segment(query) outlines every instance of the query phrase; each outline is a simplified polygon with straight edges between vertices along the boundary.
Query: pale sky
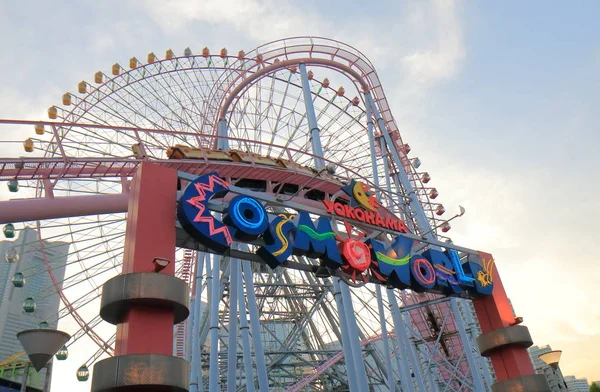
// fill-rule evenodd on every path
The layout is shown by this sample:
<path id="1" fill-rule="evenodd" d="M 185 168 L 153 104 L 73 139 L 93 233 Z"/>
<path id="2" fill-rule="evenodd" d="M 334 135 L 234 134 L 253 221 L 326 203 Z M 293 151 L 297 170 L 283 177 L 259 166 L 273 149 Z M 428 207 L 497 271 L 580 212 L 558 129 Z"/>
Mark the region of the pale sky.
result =
<path id="1" fill-rule="evenodd" d="M 600 252 L 600 198 L 598 146 L 600 117 L 600 1 L 530 1 L 474 2 L 443 0 L 383 1 L 263 0 L 167 0 L 27 2 L 7 0 L 0 2 L 1 71 L 0 118 L 46 119 L 46 108 L 59 102 L 64 91 L 74 91 L 79 80 L 91 80 L 98 69 L 107 72 L 115 61 L 125 65 L 132 55 L 144 60 L 149 51 L 162 55 L 168 47 L 180 53 L 188 46 L 197 54 L 205 45 L 214 51 L 226 46 L 232 54 L 243 48 L 246 52 L 262 43 L 290 36 L 315 35 L 342 40 L 366 54 L 377 69 L 403 138 L 412 148 L 411 156 L 419 156 L 440 194 L 439 199 L 451 212 L 458 203 L 466 207 L 466 216 L 454 221 L 451 233 L 455 243 L 492 253 L 517 314 L 524 317 L 536 344 L 563 350 L 561 365 L 563 373 L 600 381 L 600 306 L 596 305 L 600 267 L 596 261 Z M 8 127 L 0 127 L 0 140 L 22 140 L 31 135 L 17 135 Z M 0 198 L 8 198 L 3 185 Z"/>

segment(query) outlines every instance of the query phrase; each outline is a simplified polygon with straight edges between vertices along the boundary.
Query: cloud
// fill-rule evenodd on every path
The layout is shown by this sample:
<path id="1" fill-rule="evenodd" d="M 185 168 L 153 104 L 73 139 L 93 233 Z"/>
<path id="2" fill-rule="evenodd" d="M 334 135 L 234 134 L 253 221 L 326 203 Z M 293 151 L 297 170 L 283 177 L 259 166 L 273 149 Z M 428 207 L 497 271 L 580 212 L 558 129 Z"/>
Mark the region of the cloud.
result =
<path id="1" fill-rule="evenodd" d="M 400 73 L 420 84 L 430 86 L 441 80 L 446 80 L 456 75 L 465 52 L 461 22 L 459 16 L 460 2 L 452 0 L 438 0 L 409 2 L 400 15 L 382 14 L 377 22 L 367 19 L 359 22 L 352 16 L 325 14 L 307 4 L 285 0 L 208 0 L 200 2 L 193 0 L 141 0 L 140 4 L 160 27 L 170 33 L 184 30 L 194 23 L 202 22 L 217 26 L 232 28 L 257 42 L 262 43 L 291 36 L 308 35 L 338 38 L 375 58 L 371 58 L 376 67 L 400 63 L 403 69 Z M 384 23 L 389 26 L 386 34 L 382 34 L 381 27 Z"/>
<path id="2" fill-rule="evenodd" d="M 457 0 L 437 0 L 404 2 L 400 4 L 389 4 L 379 8 L 376 19 L 368 17 L 352 9 L 352 3 L 344 4 L 349 7 L 342 12 L 337 12 L 342 3 L 322 4 L 317 8 L 310 3 L 287 0 L 208 0 L 200 2 L 195 0 L 139 0 L 139 5 L 165 33 L 181 39 L 181 34 L 193 32 L 200 35 L 210 32 L 210 36 L 201 37 L 204 43 L 248 45 L 246 51 L 257 45 L 274 40 L 301 35 L 321 36 L 338 39 L 356 48 L 365 54 L 384 78 L 383 83 L 395 116 L 403 129 L 414 128 L 415 132 L 419 131 L 419 117 L 429 112 L 423 103 L 429 91 L 442 83 L 453 79 L 459 74 L 466 51 L 461 16 L 462 2 Z M 328 75 L 335 84 L 335 79 Z"/>
<path id="3" fill-rule="evenodd" d="M 430 149 L 437 153 L 423 161 L 433 175 L 432 181 L 441 194 L 438 199 L 446 206 L 447 214 L 452 213 L 455 205 L 462 204 L 468 209 L 465 216 L 452 222 L 453 228 L 450 234 L 456 244 L 491 252 L 494 256 L 506 290 L 513 303 L 517 315 L 523 316 L 536 345 L 548 344 L 564 351 L 564 362 L 571 373 L 590 376 L 595 369 L 592 365 L 593 350 L 584 350 L 586 340 L 597 343 L 600 333 L 600 309 L 590 306 L 590 292 L 594 294 L 600 270 L 594 259 L 600 250 L 600 245 L 594 240 L 596 219 L 581 221 L 581 217 L 593 216 L 593 199 L 588 200 L 579 193 L 580 202 L 570 205 L 568 209 L 558 208 L 564 201 L 564 193 L 550 191 L 557 186 L 556 177 L 544 174 L 545 170 L 532 167 L 520 172 L 504 171 L 495 166 L 470 164 L 464 157 L 458 158 L 434 143 Z M 572 235 L 571 227 L 577 227 L 577 235 Z"/>
<path id="4" fill-rule="evenodd" d="M 456 75 L 459 70 L 461 62 L 465 55 L 465 50 L 462 25 L 459 20 L 457 10 L 457 2 L 450 0 L 438 0 L 431 3 L 424 2 L 412 8 L 407 20 L 412 30 L 426 35 L 425 29 L 431 29 L 435 31 L 429 44 L 403 57 L 402 63 L 410 79 L 423 87 L 427 87 L 438 82 L 450 79 Z"/>
<path id="5" fill-rule="evenodd" d="M 582 335 L 568 323 L 559 321 L 553 324 L 552 331 L 559 333 L 550 344 L 553 349 L 563 351 L 561 358 L 560 365 L 561 370 L 564 375 L 574 374 L 580 376 L 586 375 L 590 381 L 600 379 L 600 368 L 598 365 L 597 352 L 593 349 L 600 346 L 600 333 L 586 335 Z"/>
<path id="6" fill-rule="evenodd" d="M 158 24 L 167 32 L 175 32 L 186 28 L 189 23 L 205 22 L 214 25 L 223 25 L 231 27 L 255 40 L 266 41 L 290 36 L 297 35 L 299 30 L 310 31 L 318 35 L 321 25 L 319 16 L 286 0 L 208 0 L 204 1 L 188 0 L 146 0 L 141 3 Z"/>

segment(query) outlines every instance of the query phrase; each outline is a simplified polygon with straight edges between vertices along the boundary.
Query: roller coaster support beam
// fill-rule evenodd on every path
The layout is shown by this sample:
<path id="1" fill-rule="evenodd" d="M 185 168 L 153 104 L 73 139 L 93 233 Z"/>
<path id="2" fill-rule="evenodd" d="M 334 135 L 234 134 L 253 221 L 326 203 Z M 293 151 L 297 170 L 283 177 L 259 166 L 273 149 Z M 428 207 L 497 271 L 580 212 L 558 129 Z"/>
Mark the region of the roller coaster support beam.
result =
<path id="1" fill-rule="evenodd" d="M 342 349 L 344 356 L 348 382 L 349 390 L 352 391 L 359 391 L 358 384 L 357 375 L 355 370 L 354 357 L 352 352 L 348 328 L 347 329 L 346 314 L 340 289 L 339 278 L 333 278 L 334 282 L 333 295 L 337 305 L 340 323 L 340 327 L 342 338 Z"/>
<path id="2" fill-rule="evenodd" d="M 31 364 L 28 360 L 25 365 L 25 367 L 21 384 L 20 392 L 25 392 L 27 389 L 28 380 L 29 376 L 29 372 L 31 365 Z"/>
<path id="3" fill-rule="evenodd" d="M 0 201 L 0 224 L 49 219 L 54 219 L 70 217 L 127 212 L 128 204 L 128 193 L 122 193 L 120 194 L 59 197 L 53 198 L 49 197 Z"/>
<path id="4" fill-rule="evenodd" d="M 210 325 L 209 329 L 211 345 L 210 350 L 209 377 L 209 392 L 215 392 L 219 390 L 219 375 L 218 352 L 218 331 L 219 333 L 218 320 L 219 316 L 218 313 L 220 298 L 220 263 L 221 255 L 213 255 L 212 274 L 213 274 L 212 283 L 210 289 L 211 293 L 210 304 Z"/>
<path id="5" fill-rule="evenodd" d="M 421 366 L 412 348 L 411 342 L 409 341 L 404 321 L 397 302 L 394 289 L 387 289 L 388 299 L 393 321 L 394 328 L 396 332 L 396 337 L 399 349 L 404 359 L 401 371 L 403 376 L 402 379 L 402 390 L 411 391 L 409 392 L 415 391 L 413 380 L 414 377 L 417 385 L 417 392 L 425 392 L 421 371 Z M 413 377 L 409 372 L 408 366 L 410 363 L 413 373 Z"/>
<path id="6" fill-rule="evenodd" d="M 241 272 L 238 277 L 238 288 L 239 292 L 238 299 L 240 322 L 240 331 L 242 340 L 243 354 L 244 371 L 246 382 L 245 388 L 247 392 L 255 392 L 254 379 L 254 373 L 252 367 L 252 353 L 250 341 L 248 319 L 245 300 L 244 298 L 243 281 Z M 239 261 L 240 265 L 241 267 L 241 261 Z"/>
<path id="7" fill-rule="evenodd" d="M 346 285 L 339 285 L 339 278 L 334 278 L 335 289 L 340 292 L 340 302 L 338 305 L 342 305 L 344 317 L 341 317 L 341 329 L 346 331 L 347 340 L 352 357 L 352 366 L 347 366 L 347 370 L 349 377 L 352 373 L 356 382 L 355 388 L 350 387 L 351 391 L 367 390 L 366 380 L 367 380 L 357 326 L 352 305 L 352 300 L 350 292 Z M 316 156 L 314 161 L 317 169 L 320 170 L 325 167 L 323 160 L 324 154 L 320 138 L 320 133 L 315 112 L 308 74 L 306 68 L 306 63 L 300 62 L 299 66 L 307 118 L 310 129 L 310 137 L 313 154 Z M 347 355 L 346 360 L 350 359 Z"/>
<path id="8" fill-rule="evenodd" d="M 466 357 L 473 375 L 473 384 L 476 391 L 483 391 L 485 390 L 480 373 L 479 361 L 476 361 L 471 348 L 471 341 L 467 335 L 466 328 L 459 308 L 458 299 L 454 298 L 450 298 L 450 304 L 452 311 L 457 317 L 454 318 L 457 325 L 457 329 L 465 347 L 464 349 Z"/>
<path id="9" fill-rule="evenodd" d="M 203 252 L 198 252 L 197 257 L 197 261 L 195 275 L 195 295 L 192 304 L 192 319 L 190 331 L 191 361 L 190 388 L 190 392 L 199 392 L 202 388 L 203 384 L 201 366 L 201 347 L 199 334 L 202 309 L 202 279 L 204 263 L 208 256 Z"/>
<path id="10" fill-rule="evenodd" d="M 365 102 L 368 102 L 377 122 L 380 131 L 391 154 L 398 171 L 397 173 L 404 189 L 407 194 L 413 194 L 414 190 L 406 173 L 403 168 L 401 159 L 397 150 L 394 145 L 390 135 L 370 92 L 364 92 Z M 427 232 L 430 230 L 430 226 L 425 214 L 422 206 L 416 197 L 411 197 L 409 203 L 411 210 L 415 215 L 415 219 L 421 232 Z M 423 237 L 434 238 L 433 234 L 430 232 Z"/>
<path id="11" fill-rule="evenodd" d="M 217 141 L 217 149 L 220 150 L 229 150 L 229 141 L 227 137 L 227 129 L 228 123 L 227 125 L 227 120 L 223 119 L 222 119 L 218 121 L 217 126 L 217 134 L 219 137 Z"/>
<path id="12" fill-rule="evenodd" d="M 310 129 L 310 138 L 313 154 L 319 157 L 324 157 L 324 155 L 320 139 L 320 132 L 318 127 L 310 85 L 305 63 L 300 63 L 299 67 L 301 79 L 307 118 Z M 315 167 L 319 170 L 323 169 L 324 165 L 323 160 L 315 157 Z"/>
<path id="13" fill-rule="evenodd" d="M 377 168 L 377 158 L 374 131 L 374 127 L 372 115 L 372 111 L 370 107 L 370 102 L 366 102 L 366 114 L 367 126 L 373 173 L 373 180 L 376 187 L 378 189 L 380 185 Z M 383 299 L 380 285 L 376 285 L 376 292 L 378 308 L 380 320 L 381 331 L 384 353 L 391 353 L 389 344 L 389 340 L 387 330 L 387 323 L 385 317 Z M 395 388 L 394 374 L 390 355 L 385 355 L 386 369 L 386 385 L 389 391 L 393 391 Z M 379 192 L 377 189 L 377 197 L 380 197 Z"/>
<path id="14" fill-rule="evenodd" d="M 354 314 L 351 294 L 347 286 L 339 284 L 339 278 L 334 278 L 334 284 L 337 286 L 335 291 L 340 291 L 341 299 L 341 304 L 344 309 L 345 316 L 341 325 L 342 330 L 346 329 L 353 361 L 354 369 L 347 367 L 348 374 L 354 373 L 356 378 L 358 391 L 366 390 L 368 387 L 366 383 L 367 377 L 362 353 L 362 349 L 360 345 L 358 328 Z M 316 168 L 320 170 L 325 167 L 323 160 L 324 154 L 322 147 L 318 125 L 313 102 L 311 90 L 305 63 L 300 63 L 299 67 L 301 78 L 307 117 L 310 129 L 310 136 L 313 153 L 316 156 L 315 163 Z"/>
<path id="15" fill-rule="evenodd" d="M 235 392 L 237 388 L 237 362 L 238 346 L 237 342 L 238 336 L 238 277 L 240 273 L 240 260 L 236 259 L 230 259 L 229 301 L 229 315 L 228 336 L 227 359 L 227 392 Z"/>
<path id="16" fill-rule="evenodd" d="M 340 279 L 338 278 L 334 278 L 337 282 L 341 289 L 342 301 L 345 308 L 346 320 L 346 328 L 348 328 L 351 345 L 352 354 L 354 357 L 354 365 L 359 387 L 358 391 L 364 391 L 368 389 L 367 380 L 367 376 L 365 368 L 365 363 L 363 356 L 362 346 L 360 344 L 360 337 L 355 315 L 356 313 L 353 308 L 352 297 L 348 285 L 339 283 Z"/>
<path id="17" fill-rule="evenodd" d="M 380 285 L 376 285 L 377 302 L 380 320 L 383 348 L 384 353 L 391 353 L 387 329 L 387 323 L 385 317 L 384 306 L 382 296 L 381 287 Z M 394 375 L 391 358 L 391 355 L 384 355 L 386 364 L 386 385 L 389 391 L 395 391 L 395 382 Z"/>
<path id="18" fill-rule="evenodd" d="M 269 383 L 267 374 L 265 356 L 261 338 L 261 329 L 253 279 L 252 267 L 249 260 L 243 260 L 242 263 L 244 278 L 246 285 L 246 294 L 248 305 L 248 309 L 250 317 L 250 324 L 254 347 L 256 364 L 256 368 L 259 384 L 259 391 L 269 392 Z M 242 250 L 249 250 L 247 245 L 243 244 L 242 246 Z"/>

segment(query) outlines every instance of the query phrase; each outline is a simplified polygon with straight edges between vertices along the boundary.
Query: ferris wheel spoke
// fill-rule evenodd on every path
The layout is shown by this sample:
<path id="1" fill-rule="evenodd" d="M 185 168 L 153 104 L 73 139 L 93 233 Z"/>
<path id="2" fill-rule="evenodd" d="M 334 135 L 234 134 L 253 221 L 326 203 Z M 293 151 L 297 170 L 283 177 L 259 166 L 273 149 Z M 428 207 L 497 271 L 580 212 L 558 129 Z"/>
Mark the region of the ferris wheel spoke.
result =
<path id="1" fill-rule="evenodd" d="M 25 269 L 20 270 L 19 272 L 25 275 L 25 278 L 30 279 L 36 276 L 41 275 L 46 273 L 45 269 L 33 273 L 29 273 L 38 269 L 36 265 Z M 66 268 L 72 265 L 80 264 L 84 261 L 98 257 L 95 255 L 89 256 L 91 257 L 83 258 L 79 257 L 75 260 L 67 262 L 63 267 Z M 78 274 L 85 273 L 82 271 L 73 276 L 70 276 L 59 282 L 64 285 L 68 280 L 70 278 L 76 277 Z M 79 251 L 75 251 L 68 254 L 67 253 L 67 257 L 73 255 L 77 255 Z M 53 259 L 49 259 L 49 262 L 56 261 Z M 64 289 L 68 288 L 68 286 L 62 288 Z M 89 279 L 89 276 L 85 278 Z"/>
<path id="2" fill-rule="evenodd" d="M 98 279 L 102 274 L 112 272 L 121 265 L 114 263 L 111 265 L 106 265 L 110 262 L 112 262 L 123 255 L 123 252 L 120 252 L 114 256 L 91 265 L 80 271 L 66 278 L 61 282 L 63 285 L 63 290 L 66 290 L 76 286 L 82 283 L 89 283 L 91 275 L 94 279 Z M 80 263 L 86 259 L 79 260 Z M 93 272 L 93 274 L 88 274 L 89 272 Z M 93 257 L 88 258 L 92 259 Z"/>
<path id="3" fill-rule="evenodd" d="M 288 93 L 292 76 L 294 75 L 291 71 L 288 76 L 287 80 L 285 84 L 285 89 L 282 95 L 281 101 L 277 113 L 275 122 L 272 128 L 273 130 L 269 143 L 270 144 L 265 155 L 269 156 L 271 151 L 271 145 L 275 143 L 275 136 L 279 130 L 279 124 L 282 119 L 282 115 L 283 111 L 286 106 L 286 100 L 288 97 Z"/>
<path id="4" fill-rule="evenodd" d="M 207 122 L 207 118 L 203 114 L 202 108 L 198 106 L 198 102 L 204 102 L 206 94 L 199 91 L 197 87 L 199 81 L 192 81 L 190 74 L 192 72 L 187 72 L 183 73 L 176 73 L 179 79 L 178 85 L 179 89 L 188 99 L 188 106 L 181 105 L 182 114 L 185 110 L 198 132 L 202 133 Z M 188 84 L 193 91 L 191 92 L 182 87 Z M 198 121 L 194 121 L 196 116 Z M 185 75 L 187 82 L 183 77 Z M 174 96 L 175 92 L 173 92 Z"/>
<path id="5" fill-rule="evenodd" d="M 307 120 L 306 115 L 305 111 L 301 116 L 299 121 L 295 123 L 295 125 L 293 130 L 289 136 L 287 142 L 282 146 L 286 149 L 289 147 L 292 142 L 296 140 L 296 135 L 301 126 L 306 126 L 304 127 L 308 128 L 308 122 L 304 123 L 305 120 Z M 292 120 L 295 120 L 295 116 L 292 116 Z M 283 152 L 282 152 L 279 157 L 280 159 L 282 156 Z M 309 143 L 305 142 L 304 144 L 305 146 Z M 297 113 L 294 111 L 292 111 L 293 114 Z M 302 146 L 299 146 L 300 149 L 302 149 Z M 307 136 L 305 139 L 308 140 Z"/>
<path id="6" fill-rule="evenodd" d="M 71 303 L 72 306 L 79 311 L 80 311 L 87 305 L 95 301 L 100 299 L 101 295 L 99 288 L 94 288 L 82 294 Z"/>
<path id="7" fill-rule="evenodd" d="M 167 122 L 166 118 L 166 114 L 170 114 L 176 120 L 181 124 L 188 126 L 192 125 L 192 129 L 195 125 L 198 130 L 197 124 L 191 124 L 178 114 L 171 107 L 162 97 L 162 94 L 158 94 L 156 90 L 150 90 L 147 84 L 141 84 L 142 88 L 153 98 L 158 102 L 162 104 L 162 108 L 166 110 L 167 113 L 160 113 L 157 109 L 153 109 L 162 122 L 153 124 L 154 128 L 161 129 L 168 128 L 173 129 L 173 122 Z M 145 104 L 144 108 L 153 108 L 153 107 L 142 94 L 139 94 L 139 103 Z M 156 80 L 157 84 L 164 89 L 171 89 L 170 86 L 165 88 L 161 81 L 161 77 L 156 76 Z M 141 115 L 141 111 L 137 110 L 135 115 Z M 168 93 L 167 96 L 171 97 Z"/>
<path id="8" fill-rule="evenodd" d="M 98 100 L 98 104 L 94 106 L 103 111 L 101 112 L 111 114 L 110 118 L 119 118 L 123 121 L 124 125 L 131 125 L 136 127 L 140 125 L 139 120 L 141 119 L 158 129 L 162 128 L 159 124 L 143 113 L 140 109 L 143 107 L 134 107 L 129 101 L 138 102 L 121 95 L 125 93 L 122 89 L 110 91 L 106 96 L 113 102 L 119 102 L 119 106 L 128 110 L 117 110 L 110 105 L 104 102 L 104 98 Z M 150 114 L 152 111 L 160 117 L 164 117 L 159 112 L 150 105 L 141 94 L 137 94 L 137 98 L 142 101 L 144 109 L 151 109 Z M 91 117 L 92 121 L 105 124 L 109 124 L 106 120 L 100 117 L 95 114 L 95 111 L 89 110 L 87 111 L 86 118 Z M 125 117 L 122 113 L 126 113 L 127 111 L 132 114 L 130 118 Z M 117 132 L 123 136 L 131 137 L 130 134 Z M 161 142 L 155 139 L 155 140 L 161 146 Z"/>
<path id="9" fill-rule="evenodd" d="M 238 119 L 238 121 L 233 127 L 229 127 L 234 135 L 241 139 L 250 140 L 248 129 L 251 129 L 252 126 L 251 121 L 253 121 L 240 113 L 244 112 L 240 112 Z M 246 106 L 248 106 L 250 102 L 248 99 L 245 103 Z M 234 143 L 239 144 L 237 141 Z"/>
<path id="10" fill-rule="evenodd" d="M 98 108 L 106 107 L 105 111 L 113 114 L 112 118 L 121 118 L 122 122 L 123 123 L 118 125 L 130 125 L 138 128 L 141 125 L 149 125 L 157 129 L 163 129 L 158 122 L 149 117 L 149 114 L 144 114 L 140 108 L 134 108 L 131 104 L 122 102 L 128 102 L 119 96 L 120 92 L 115 94 L 115 97 L 111 97 L 111 100 L 115 101 L 118 97 L 119 106 L 129 110 L 131 114 L 131 118 L 124 117 L 121 113 L 125 112 L 122 110 L 117 111 L 103 102 Z M 158 147 L 166 147 L 164 142 L 156 138 L 156 136 L 151 133 L 143 132 L 142 134 L 147 138 L 143 141 L 150 144 L 150 146 L 154 141 Z M 139 137 L 134 137 L 131 133 L 118 131 L 115 134 L 124 137 L 132 138 L 132 141 L 141 141 Z M 154 108 L 148 104 L 140 95 L 139 99 L 146 103 L 145 109 Z M 151 109 L 150 113 L 154 112 L 157 116 L 162 117 L 162 116 L 158 111 L 158 109 Z M 139 123 L 141 119 L 143 122 Z"/>
<path id="11" fill-rule="evenodd" d="M 103 321 L 99 315 L 91 319 L 89 323 L 85 327 L 81 327 L 72 335 L 70 340 L 65 346 L 68 348 L 74 345 L 78 341 L 82 338 L 86 336 L 86 329 L 91 329 L 95 328 L 103 322 Z M 61 317 L 61 319 L 65 316 Z"/>
<path id="12" fill-rule="evenodd" d="M 89 359 L 85 361 L 84 365 L 87 369 L 88 368 L 94 364 L 101 356 L 105 354 L 103 350 L 99 349 L 94 352 L 94 353 Z M 116 334 L 113 334 L 109 339 L 107 343 L 107 344 L 112 345 L 111 346 L 115 344 L 116 338 Z"/>

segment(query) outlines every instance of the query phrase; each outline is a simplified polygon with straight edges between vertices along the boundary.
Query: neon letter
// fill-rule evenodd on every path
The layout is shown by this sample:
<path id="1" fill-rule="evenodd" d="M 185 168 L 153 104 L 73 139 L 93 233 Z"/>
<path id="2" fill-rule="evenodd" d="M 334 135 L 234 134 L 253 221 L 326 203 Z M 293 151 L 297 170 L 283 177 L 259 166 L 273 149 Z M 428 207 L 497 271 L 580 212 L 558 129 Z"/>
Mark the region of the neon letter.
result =
<path id="1" fill-rule="evenodd" d="M 283 263 L 292 255 L 293 247 L 291 236 L 291 233 L 295 228 L 294 224 L 287 218 L 281 216 L 277 216 L 273 218 L 263 236 L 265 243 L 266 244 L 258 249 L 257 254 L 273 269 Z"/>
<path id="2" fill-rule="evenodd" d="M 458 282 L 463 285 L 473 287 L 475 279 L 472 277 L 466 275 L 463 269 L 458 252 L 449 248 L 446 252 L 451 260 L 454 270 L 456 273 Z"/>
<path id="3" fill-rule="evenodd" d="M 394 287 L 401 288 L 410 287 L 411 284 L 409 263 L 411 255 L 411 251 L 413 240 L 402 236 L 397 236 L 390 245 L 386 247 L 383 243 L 375 240 L 370 240 L 369 243 L 372 247 L 372 258 L 378 261 L 378 268 L 380 273 L 389 277 L 389 281 Z"/>
<path id="4" fill-rule="evenodd" d="M 220 253 L 222 253 L 230 247 L 232 241 L 232 237 L 228 227 L 218 220 L 213 217 L 208 209 L 207 204 L 212 197 L 224 195 L 229 191 L 227 182 L 218 177 L 217 173 L 213 172 L 200 177 L 188 184 L 181 198 L 177 208 L 177 217 L 185 231 L 193 238 L 200 243 Z"/>
<path id="5" fill-rule="evenodd" d="M 239 240 L 248 241 L 256 238 L 266 230 L 268 226 L 268 220 L 266 211 L 262 204 L 255 199 L 251 197 L 243 195 L 238 195 L 231 200 L 225 212 L 223 219 L 224 223 L 236 229 L 233 236 Z"/>
<path id="6" fill-rule="evenodd" d="M 443 291 L 449 294 L 460 293 L 464 291 L 460 286 L 458 281 L 456 278 L 456 274 L 453 268 L 452 262 L 446 254 L 440 251 L 432 249 L 423 252 L 423 256 L 430 261 L 436 271 L 437 279 L 437 285 L 441 287 Z"/>
<path id="7" fill-rule="evenodd" d="M 294 244 L 294 254 L 301 255 L 305 255 L 311 258 L 319 258 L 327 266 L 331 268 L 339 268 L 342 263 L 341 256 L 336 243 L 335 236 L 329 220 L 323 217 L 319 218 L 316 222 L 316 228 L 308 213 L 300 211 L 299 216 L 298 226 L 295 233 Z"/>
<path id="8" fill-rule="evenodd" d="M 410 267 L 413 277 L 417 284 L 412 286 L 415 291 L 425 291 L 422 289 L 431 289 L 435 286 L 436 282 L 436 274 L 434 269 L 430 262 L 426 259 L 420 255 L 416 255 L 411 257 L 410 263 Z"/>

